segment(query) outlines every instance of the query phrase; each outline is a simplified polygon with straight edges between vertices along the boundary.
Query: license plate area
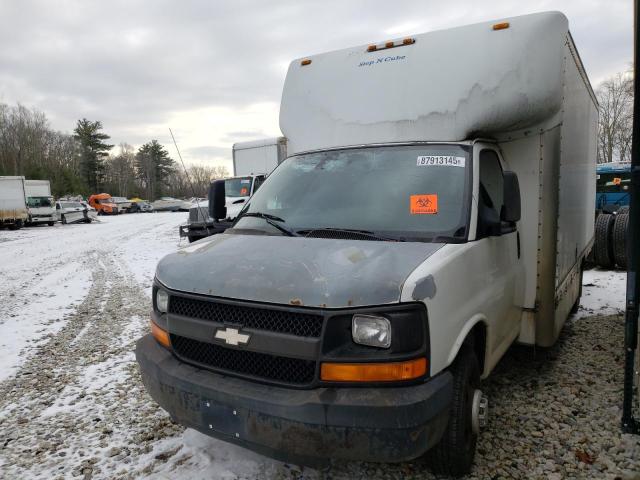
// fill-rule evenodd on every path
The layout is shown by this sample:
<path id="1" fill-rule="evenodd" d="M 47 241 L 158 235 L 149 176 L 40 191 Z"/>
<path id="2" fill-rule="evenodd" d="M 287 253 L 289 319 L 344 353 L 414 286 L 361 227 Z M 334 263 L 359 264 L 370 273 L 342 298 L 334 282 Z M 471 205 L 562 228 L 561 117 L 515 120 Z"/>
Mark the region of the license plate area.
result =
<path id="1" fill-rule="evenodd" d="M 211 402 L 210 400 L 203 399 L 201 408 L 202 424 L 207 428 L 213 431 L 238 438 L 244 437 L 244 412 L 236 408 Z"/>

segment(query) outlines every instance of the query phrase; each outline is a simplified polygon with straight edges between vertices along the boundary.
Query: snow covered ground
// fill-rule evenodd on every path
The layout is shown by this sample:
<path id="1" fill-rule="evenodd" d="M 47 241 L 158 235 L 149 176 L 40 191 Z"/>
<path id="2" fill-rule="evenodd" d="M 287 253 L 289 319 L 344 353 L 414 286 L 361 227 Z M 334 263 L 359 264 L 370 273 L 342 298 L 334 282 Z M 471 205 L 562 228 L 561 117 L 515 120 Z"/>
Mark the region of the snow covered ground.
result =
<path id="1" fill-rule="evenodd" d="M 101 217 L 100 223 L 28 228 L 17 231 L 0 231 L 0 428 L 0 478 L 159 478 L 163 479 L 320 478 L 319 472 L 277 462 L 173 424 L 165 413 L 149 398 L 141 384 L 133 352 L 135 341 L 147 331 L 150 288 L 158 259 L 188 243 L 178 237 L 178 225 L 186 221 L 186 214 L 169 212 Z M 567 329 L 558 347 L 549 354 L 554 359 L 540 367 L 540 359 L 519 363 L 518 352 L 508 354 L 485 385 L 500 416 L 492 417 L 489 432 L 482 435 L 474 478 L 517 476 L 517 472 L 532 472 L 544 479 L 550 475 L 579 476 L 622 474 L 629 469 L 627 456 L 640 454 L 637 443 L 617 434 L 619 412 L 613 410 L 619 391 L 620 361 L 614 354 L 620 346 L 620 312 L 624 305 L 625 273 L 591 270 L 585 272 L 582 306 Z M 546 376 L 560 375 L 581 362 L 578 344 L 590 351 L 592 340 L 606 326 L 596 352 L 612 363 L 600 364 L 612 376 L 576 386 L 576 393 L 592 401 L 582 388 L 605 389 L 614 405 L 605 404 L 593 424 L 564 439 L 552 426 L 544 430 L 546 444 L 525 454 L 510 450 L 514 444 L 537 434 L 522 430 L 522 416 L 535 410 L 538 397 L 542 416 L 549 406 L 548 394 L 561 404 L 575 374 L 558 381 L 557 390 L 547 391 L 553 383 L 543 383 L 540 368 L 548 369 Z M 338 465 L 327 474 L 329 478 L 433 478 L 420 462 L 384 466 L 355 463 Z M 578 444 L 585 435 L 597 437 L 593 465 L 578 461 L 571 450 L 565 458 L 548 445 Z M 512 439 L 503 423 L 515 422 Z M 525 428 L 538 429 L 544 418 Z"/>

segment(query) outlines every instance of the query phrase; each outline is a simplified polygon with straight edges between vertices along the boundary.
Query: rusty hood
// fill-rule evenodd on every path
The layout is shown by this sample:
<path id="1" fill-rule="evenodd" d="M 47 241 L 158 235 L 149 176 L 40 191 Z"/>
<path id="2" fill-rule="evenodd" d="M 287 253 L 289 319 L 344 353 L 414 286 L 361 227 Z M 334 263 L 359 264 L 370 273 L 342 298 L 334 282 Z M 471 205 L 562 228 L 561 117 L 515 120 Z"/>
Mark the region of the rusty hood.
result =
<path id="1" fill-rule="evenodd" d="M 398 303 L 404 281 L 413 270 L 443 245 L 427 243 L 345 240 L 259 235 L 219 234 L 193 244 L 165 257 L 159 262 L 156 272 L 156 279 L 169 289 L 212 296 L 271 303 L 333 308 Z"/>

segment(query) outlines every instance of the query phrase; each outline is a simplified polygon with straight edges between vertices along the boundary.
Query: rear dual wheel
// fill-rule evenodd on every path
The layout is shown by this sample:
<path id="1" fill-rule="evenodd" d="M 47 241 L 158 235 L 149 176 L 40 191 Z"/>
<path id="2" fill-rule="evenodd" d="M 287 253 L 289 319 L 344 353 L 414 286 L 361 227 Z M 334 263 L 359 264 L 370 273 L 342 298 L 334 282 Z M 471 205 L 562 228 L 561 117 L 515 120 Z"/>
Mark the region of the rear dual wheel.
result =
<path id="1" fill-rule="evenodd" d="M 612 241 L 612 233 L 615 220 L 615 216 L 607 213 L 602 213 L 597 216 L 595 224 L 594 258 L 597 265 L 603 268 L 609 269 L 614 267 L 614 255 Z"/>
<path id="2" fill-rule="evenodd" d="M 620 213 L 620 211 L 615 217 L 612 234 L 612 242 L 613 256 L 615 263 L 619 268 L 626 269 L 628 264 L 627 259 L 627 241 L 628 219 L 628 213 Z"/>

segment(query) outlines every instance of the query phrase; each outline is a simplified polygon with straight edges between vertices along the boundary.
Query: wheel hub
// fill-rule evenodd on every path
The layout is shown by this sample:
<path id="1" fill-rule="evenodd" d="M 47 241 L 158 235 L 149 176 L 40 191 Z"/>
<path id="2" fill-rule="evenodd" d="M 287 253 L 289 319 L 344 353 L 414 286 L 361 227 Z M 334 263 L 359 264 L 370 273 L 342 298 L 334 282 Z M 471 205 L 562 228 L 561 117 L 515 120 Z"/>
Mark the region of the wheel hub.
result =
<path id="1" fill-rule="evenodd" d="M 472 404 L 472 426 L 474 434 L 478 434 L 481 428 L 487 426 L 488 416 L 488 397 L 484 395 L 482 391 L 477 388 L 474 392 Z"/>

